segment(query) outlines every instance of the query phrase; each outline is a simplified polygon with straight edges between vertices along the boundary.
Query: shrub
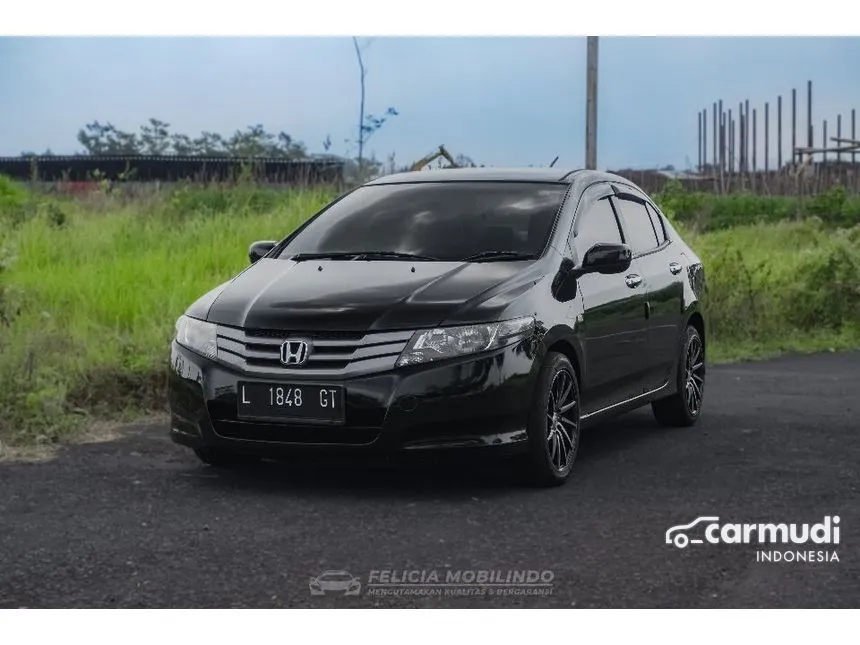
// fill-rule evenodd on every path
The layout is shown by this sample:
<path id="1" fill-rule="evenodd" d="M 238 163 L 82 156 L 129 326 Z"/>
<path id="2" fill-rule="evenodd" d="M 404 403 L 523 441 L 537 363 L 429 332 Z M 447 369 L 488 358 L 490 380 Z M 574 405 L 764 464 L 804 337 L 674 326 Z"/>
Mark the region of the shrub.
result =
<path id="1" fill-rule="evenodd" d="M 794 279 L 785 284 L 784 297 L 781 308 L 788 324 L 800 329 L 826 328 L 838 331 L 846 321 L 860 321 L 860 255 L 855 244 L 845 239 L 832 239 L 829 243 L 800 253 Z"/>
<path id="2" fill-rule="evenodd" d="M 23 206 L 27 199 L 27 193 L 20 185 L 4 175 L 0 175 L 0 211 L 14 210 Z"/>
<path id="3" fill-rule="evenodd" d="M 840 334 L 860 317 L 860 226 L 850 229 L 832 230 L 818 219 L 801 222 L 783 222 L 775 224 L 759 224 L 695 236 L 689 240 L 702 258 L 706 268 L 709 324 L 711 333 L 722 342 L 750 341 L 766 343 L 800 334 Z"/>
<path id="4" fill-rule="evenodd" d="M 856 202 L 852 204 L 845 187 L 840 185 L 812 197 L 807 207 L 808 213 L 818 217 L 830 226 L 850 226 L 860 221 L 860 217 L 851 215 L 859 215 L 860 207 Z"/>
<path id="5" fill-rule="evenodd" d="M 661 192 L 653 196 L 663 211 L 672 219 L 698 231 L 717 231 L 759 223 L 771 223 L 796 219 L 801 210 L 801 201 L 792 196 L 772 196 L 749 193 L 734 193 L 726 195 L 686 191 L 680 182 L 672 179 Z M 860 223 L 860 197 L 849 196 L 844 186 L 836 186 L 809 199 L 802 209 L 806 215 L 819 218 L 826 225 L 833 228 L 853 226 Z"/>

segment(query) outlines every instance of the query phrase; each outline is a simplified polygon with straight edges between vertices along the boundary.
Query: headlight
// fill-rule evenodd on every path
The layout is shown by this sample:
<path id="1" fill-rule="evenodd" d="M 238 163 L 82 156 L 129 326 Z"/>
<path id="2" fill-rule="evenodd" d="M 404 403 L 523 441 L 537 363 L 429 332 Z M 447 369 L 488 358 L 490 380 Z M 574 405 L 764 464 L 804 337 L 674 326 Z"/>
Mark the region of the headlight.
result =
<path id="1" fill-rule="evenodd" d="M 494 323 L 442 328 L 416 332 L 410 340 L 397 361 L 397 366 L 403 366 L 446 359 L 462 355 L 486 351 L 506 346 L 524 338 L 534 330 L 534 317 L 524 317 L 516 319 Z"/>
<path id="2" fill-rule="evenodd" d="M 176 341 L 181 345 L 208 358 L 217 359 L 216 325 L 183 315 L 176 321 Z"/>

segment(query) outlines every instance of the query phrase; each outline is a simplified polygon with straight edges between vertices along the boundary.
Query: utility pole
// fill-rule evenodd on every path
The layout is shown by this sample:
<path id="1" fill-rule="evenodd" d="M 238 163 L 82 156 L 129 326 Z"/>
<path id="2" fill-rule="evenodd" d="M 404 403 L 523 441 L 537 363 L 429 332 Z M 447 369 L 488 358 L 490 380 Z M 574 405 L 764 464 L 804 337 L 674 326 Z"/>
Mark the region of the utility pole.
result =
<path id="1" fill-rule="evenodd" d="M 588 36 L 587 41 L 587 94 L 586 117 L 586 169 L 595 170 L 597 165 L 597 108 L 598 54 L 598 37 Z"/>

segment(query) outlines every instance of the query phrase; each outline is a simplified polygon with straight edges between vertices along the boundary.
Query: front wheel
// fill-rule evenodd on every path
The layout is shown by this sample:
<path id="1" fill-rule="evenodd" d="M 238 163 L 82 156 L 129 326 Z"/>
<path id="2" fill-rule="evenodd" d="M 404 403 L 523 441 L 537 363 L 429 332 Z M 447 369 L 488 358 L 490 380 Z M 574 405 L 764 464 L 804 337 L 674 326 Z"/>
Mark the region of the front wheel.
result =
<path id="1" fill-rule="evenodd" d="M 688 326 L 683 339 L 677 372 L 677 392 L 669 397 L 652 402 L 652 408 L 655 418 L 661 425 L 678 427 L 694 425 L 700 415 L 703 401 L 705 370 L 704 344 L 698 331 L 692 326 Z"/>
<path id="2" fill-rule="evenodd" d="M 529 444 L 528 467 L 531 483 L 540 486 L 557 486 L 565 483 L 570 477 L 578 451 L 580 440 L 580 406 L 578 380 L 571 362 L 562 353 L 550 352 L 540 370 L 528 426 L 528 440 Z"/>

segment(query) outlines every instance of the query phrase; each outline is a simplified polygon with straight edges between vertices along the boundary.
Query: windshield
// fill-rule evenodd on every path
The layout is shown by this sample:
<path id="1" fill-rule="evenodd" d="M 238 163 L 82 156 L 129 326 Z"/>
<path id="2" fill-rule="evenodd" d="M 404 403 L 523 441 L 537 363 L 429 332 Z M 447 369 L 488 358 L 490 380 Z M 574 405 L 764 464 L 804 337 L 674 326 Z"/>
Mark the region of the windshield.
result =
<path id="1" fill-rule="evenodd" d="M 455 261 L 469 259 L 491 259 L 508 260 L 539 256 L 545 247 L 568 186 L 563 184 L 527 182 L 457 182 L 366 185 L 347 195 L 306 226 L 282 251 L 279 257 L 317 257 L 328 255 L 345 259 L 407 259 L 411 256 L 421 256 L 412 259 Z"/>

